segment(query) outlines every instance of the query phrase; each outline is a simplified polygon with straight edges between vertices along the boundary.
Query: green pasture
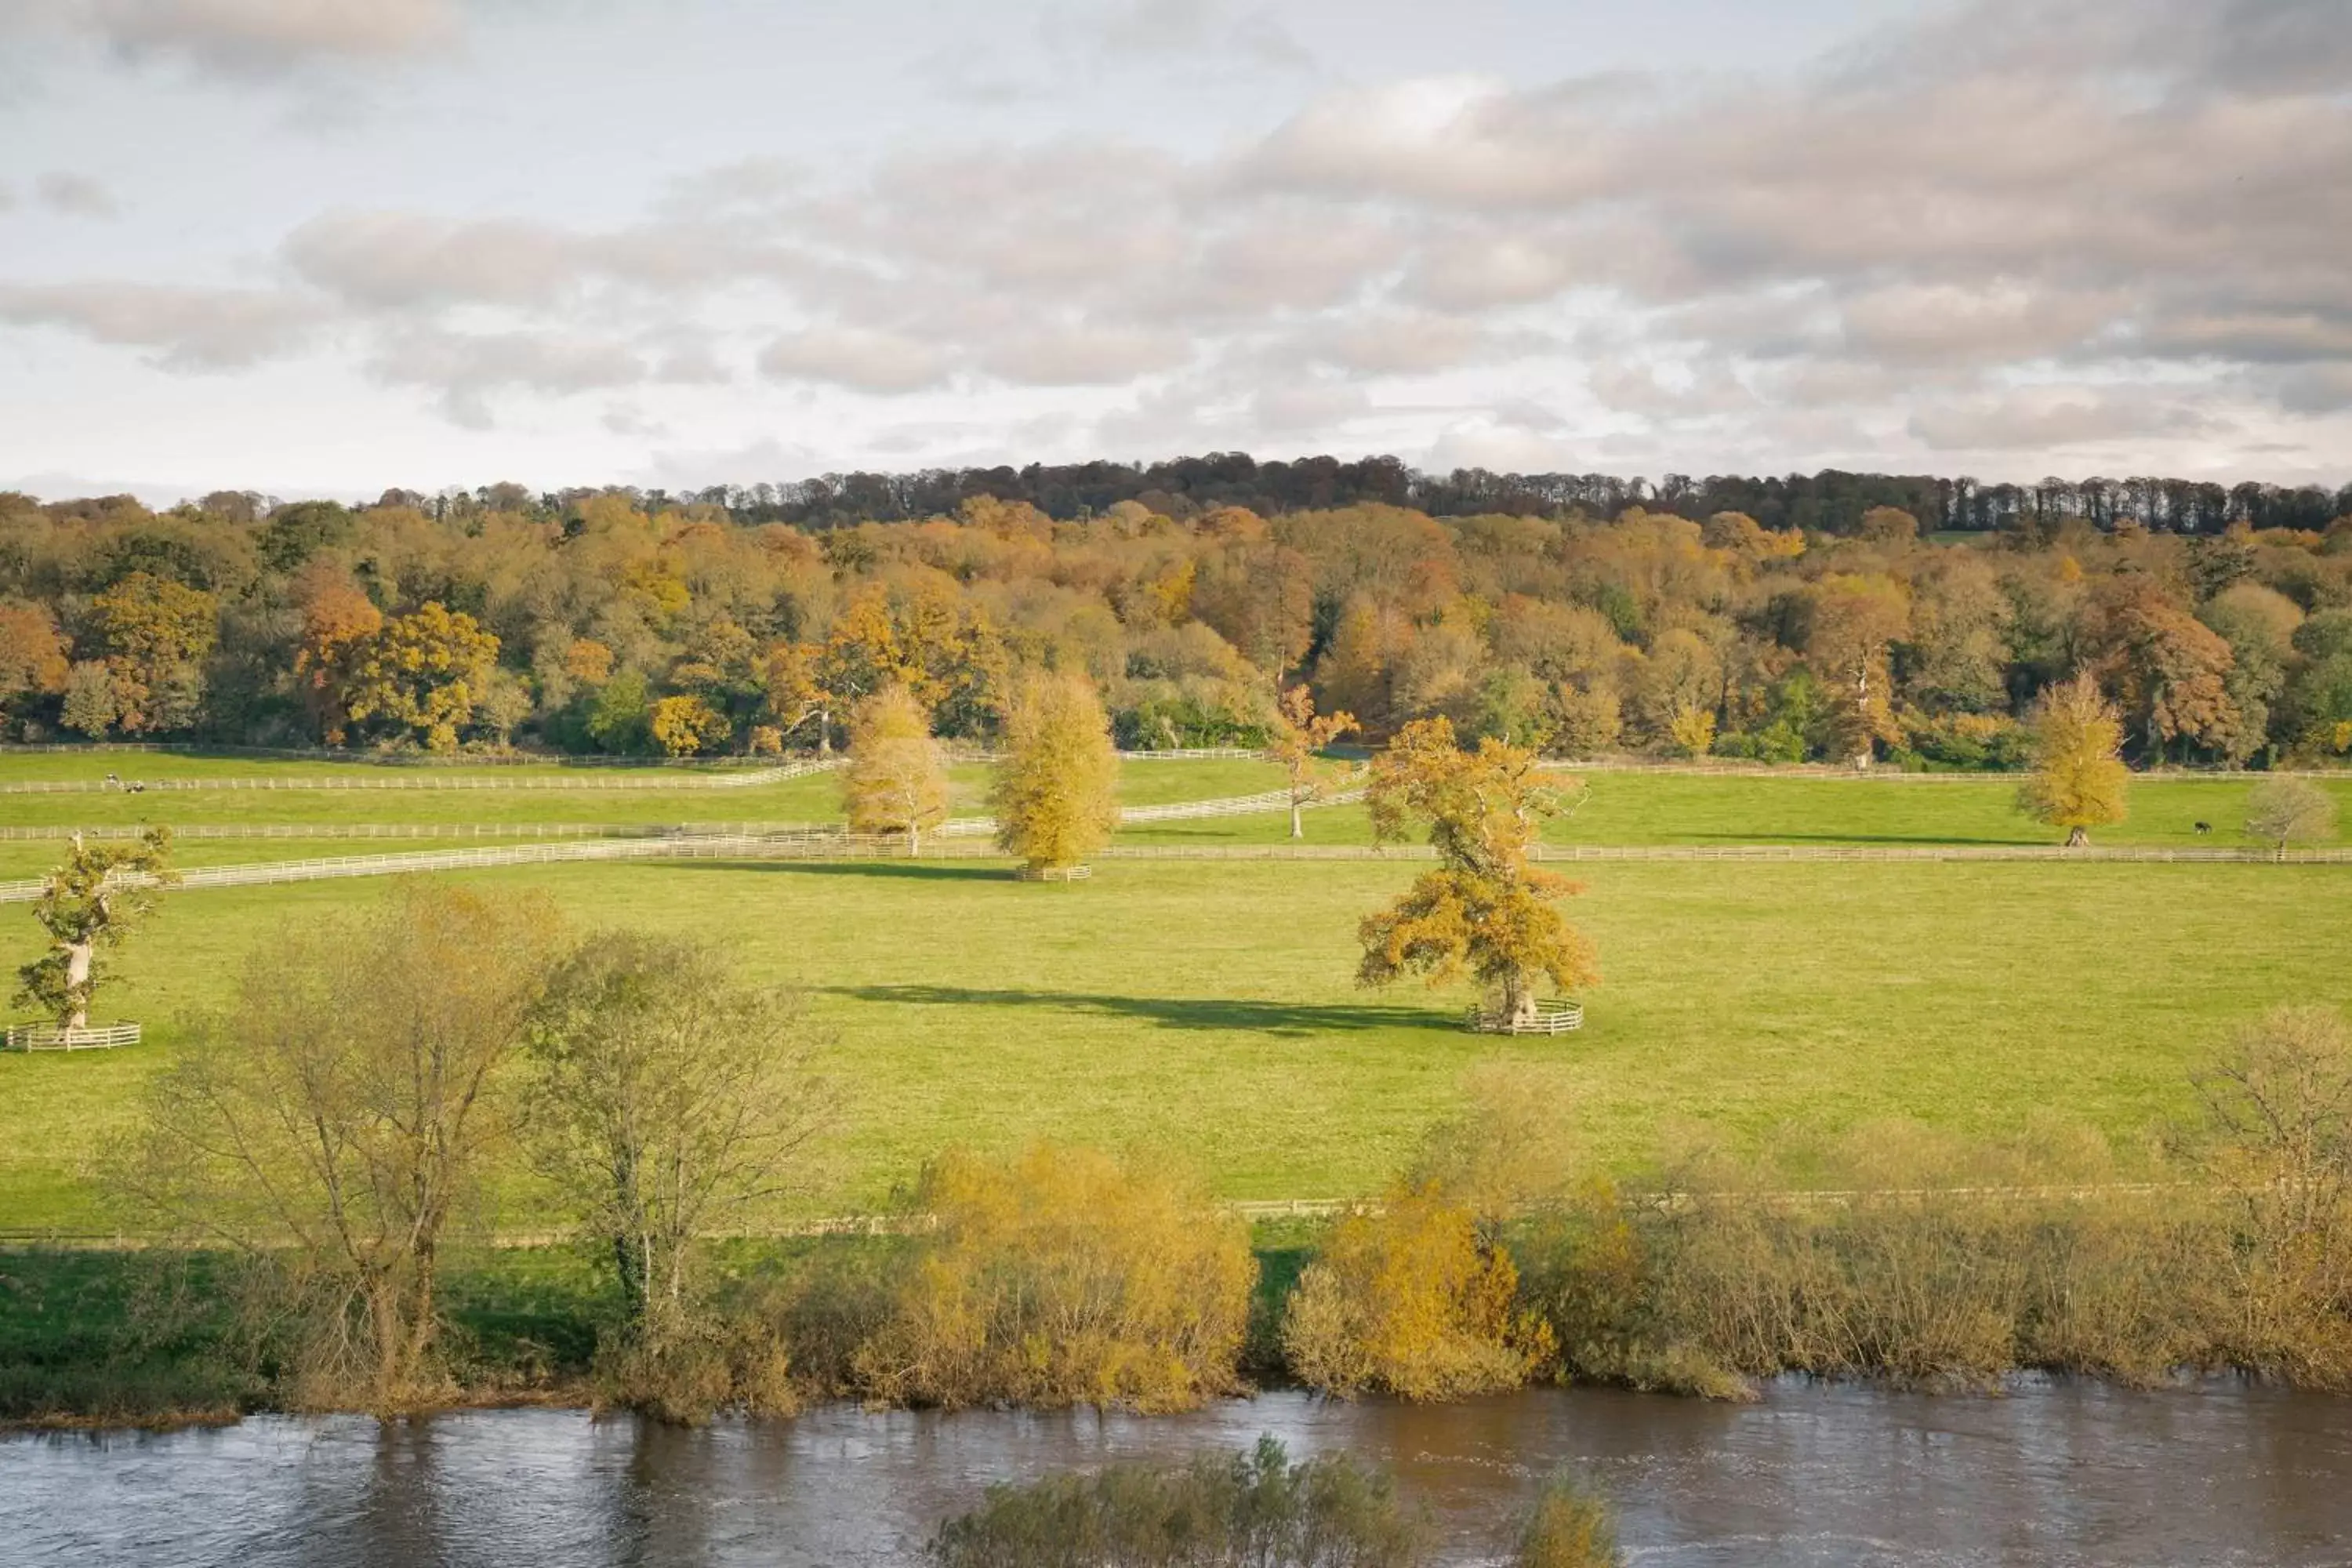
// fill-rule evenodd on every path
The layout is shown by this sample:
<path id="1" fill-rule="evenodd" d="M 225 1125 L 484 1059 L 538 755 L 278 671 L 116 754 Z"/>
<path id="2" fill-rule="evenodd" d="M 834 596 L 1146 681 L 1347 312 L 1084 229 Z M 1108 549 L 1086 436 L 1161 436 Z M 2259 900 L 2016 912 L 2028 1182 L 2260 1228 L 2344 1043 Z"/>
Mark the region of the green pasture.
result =
<path id="1" fill-rule="evenodd" d="M 2283 1000 L 2352 1004 L 2352 874 L 2328 866 L 1916 863 L 1594 865 L 1570 915 L 1598 940 L 1605 973 L 1580 1036 L 1497 1043 L 1454 1028 L 1461 992 L 1365 994 L 1351 984 L 1355 922 L 1406 884 L 1408 864 L 1116 862 L 1078 886 L 1023 885 L 994 863 L 618 864 L 520 868 L 459 874 L 469 887 L 547 889 L 575 921 L 698 931 L 735 942 L 747 973 L 803 986 L 833 1037 L 826 1059 L 850 1100 L 813 1209 L 875 1205 L 944 1145 L 1008 1146 L 1042 1136 L 1155 1151 L 1198 1166 L 1230 1197 L 1339 1196 L 1373 1189 L 1458 1095 L 1465 1070 L 1492 1058 L 1529 1064 L 1598 1164 L 1635 1167 L 1678 1127 L 1743 1143 L 1790 1123 L 1829 1129 L 1893 1115 L 1990 1134 L 2053 1109 L 2126 1137 L 2192 1110 L 2187 1077 L 2239 1022 Z M 153 1025 L 149 1045 L 118 1053 L 0 1057 L 0 1227 L 103 1226 L 83 1164 L 132 1114 L 141 1084 L 166 1057 L 176 1016 L 228 999 L 236 970 L 273 931 L 382 896 L 382 882 L 342 882 L 183 892 L 121 957 L 122 981 L 99 1012 Z M 20 910 L 0 907 L 0 966 L 32 957 L 37 932 Z M 1886 795 L 1929 805 L 1958 786 L 1896 786 Z"/>
<path id="2" fill-rule="evenodd" d="M 1596 772 L 1585 777 L 1590 795 L 1571 813 L 1549 824 L 1545 838 L 1556 844 L 1650 845 L 1820 844 L 1843 846 L 2051 845 L 2064 837 L 2021 814 L 2015 807 L 2016 778 L 1946 775 L 1853 779 L 1731 774 L 1709 776 L 1631 772 Z M 2250 783 L 2244 777 L 2135 779 L 2126 821 L 2093 832 L 2093 843 L 2123 846 L 2241 846 Z M 1178 845 L 1257 844 L 1288 839 L 1287 813 L 1143 824 L 1122 831 L 1123 841 Z M 1305 822 L 1308 842 L 1370 842 L 1370 818 L 1360 805 L 1336 805 L 1310 811 Z M 2324 782 L 2338 802 L 2340 829 L 2352 829 L 2352 776 Z M 2211 826 L 2210 836 L 2195 833 L 2200 820 Z"/>

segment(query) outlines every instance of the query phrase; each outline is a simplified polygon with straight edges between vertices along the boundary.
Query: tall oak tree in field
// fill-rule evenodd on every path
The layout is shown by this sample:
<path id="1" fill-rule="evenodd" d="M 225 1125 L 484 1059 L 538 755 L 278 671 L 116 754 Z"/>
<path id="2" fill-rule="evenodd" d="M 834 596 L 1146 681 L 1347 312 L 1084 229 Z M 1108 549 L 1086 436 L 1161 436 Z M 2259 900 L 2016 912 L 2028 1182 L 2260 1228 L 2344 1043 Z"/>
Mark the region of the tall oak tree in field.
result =
<path id="1" fill-rule="evenodd" d="M 1006 715 L 1003 732 L 1004 758 L 998 767 L 992 795 L 1000 847 L 1024 860 L 1032 874 L 1072 869 L 1107 841 L 1120 819 L 1118 800 L 1118 760 L 1101 703 L 1091 682 L 1074 671 L 1035 675 L 1017 691 Z"/>
<path id="2" fill-rule="evenodd" d="M 1359 984 L 1377 987 L 1418 972 L 1433 986 L 1470 975 L 1487 987 L 1506 1018 L 1517 1025 L 1538 1016 L 1538 989 L 1546 979 L 1563 992 L 1589 986 L 1599 979 L 1594 945 L 1565 921 L 1556 902 L 1581 888 L 1529 862 L 1542 824 L 1561 813 L 1567 779 L 1545 768 L 1532 751 L 1488 738 L 1469 752 L 1458 746 L 1451 722 L 1441 717 L 1409 724 L 1374 762 L 1368 796 L 1376 840 L 1402 839 L 1414 823 L 1423 824 L 1441 865 L 1419 877 L 1403 899 L 1360 922 Z"/>
<path id="3" fill-rule="evenodd" d="M 156 906 L 153 889 L 178 881 L 170 866 L 170 829 L 157 826 L 134 842 L 94 845 L 75 833 L 66 859 L 47 875 L 32 913 L 50 939 L 50 952 L 19 970 L 19 1000 L 39 1006 L 65 1028 L 87 1028 L 92 997 L 102 976 L 100 952 L 119 945 Z"/>
<path id="4" fill-rule="evenodd" d="M 2032 773 L 2018 790 L 2019 809 L 2050 826 L 2066 828 L 2068 847 L 2087 846 L 2090 828 L 2124 821 L 2127 812 L 2128 771 L 2119 756 L 2124 727 L 2116 710 L 2102 696 L 2093 677 L 2087 671 L 2071 681 L 2044 689 L 2032 718 L 2031 752 Z"/>

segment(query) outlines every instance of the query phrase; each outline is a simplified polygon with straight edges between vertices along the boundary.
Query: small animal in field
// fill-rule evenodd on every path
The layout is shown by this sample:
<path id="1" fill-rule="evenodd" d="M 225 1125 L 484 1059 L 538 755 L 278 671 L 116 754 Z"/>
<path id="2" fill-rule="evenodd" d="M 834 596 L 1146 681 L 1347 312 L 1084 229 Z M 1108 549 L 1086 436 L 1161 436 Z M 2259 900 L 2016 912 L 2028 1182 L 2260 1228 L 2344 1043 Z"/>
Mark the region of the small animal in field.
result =
<path id="1" fill-rule="evenodd" d="M 2212 831 L 2211 824 L 2201 820 L 2193 823 L 2193 832 L 2200 836 L 2210 836 Z"/>

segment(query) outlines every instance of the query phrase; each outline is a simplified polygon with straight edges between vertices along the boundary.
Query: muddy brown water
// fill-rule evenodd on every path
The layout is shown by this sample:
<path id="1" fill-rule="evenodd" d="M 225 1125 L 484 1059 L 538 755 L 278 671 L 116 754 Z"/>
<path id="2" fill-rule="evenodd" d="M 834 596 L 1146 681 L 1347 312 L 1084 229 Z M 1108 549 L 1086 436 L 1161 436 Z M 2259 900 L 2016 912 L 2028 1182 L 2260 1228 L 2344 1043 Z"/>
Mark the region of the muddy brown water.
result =
<path id="1" fill-rule="evenodd" d="M 565 1411 L 471 1412 L 383 1427 L 363 1417 L 256 1419 L 230 1428 L 158 1435 L 21 1436 L 0 1442 L 0 1563 L 405 1568 L 415 1565 L 891 1565 L 915 1563 L 939 1519 L 972 1505 L 988 1483 L 1107 1462 L 1242 1447 L 1270 1432 L 1299 1456 L 1343 1447 L 1387 1466 L 1440 1522 L 1449 1563 L 1482 1563 L 1538 1479 L 1563 1464 L 1583 1471 L 1614 1498 L 1631 1562 L 1646 1565 L 2352 1564 L 2352 1402 L 2235 1384 L 2138 1393 L 2079 1384 L 2021 1383 L 2001 1397 L 1932 1396 L 1788 1383 L 1743 1407 L 1593 1391 L 1543 1391 L 1441 1407 L 1334 1404 L 1282 1393 L 1181 1416 L 819 1411 L 788 1422 L 727 1423 L 694 1433 Z"/>

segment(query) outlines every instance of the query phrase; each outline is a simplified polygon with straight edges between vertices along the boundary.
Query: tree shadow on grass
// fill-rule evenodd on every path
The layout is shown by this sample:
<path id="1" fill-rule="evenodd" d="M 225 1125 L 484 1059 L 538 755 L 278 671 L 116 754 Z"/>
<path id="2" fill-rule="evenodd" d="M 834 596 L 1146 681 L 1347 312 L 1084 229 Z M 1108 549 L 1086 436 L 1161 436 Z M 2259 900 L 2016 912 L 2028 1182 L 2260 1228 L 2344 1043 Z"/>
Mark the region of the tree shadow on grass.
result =
<path id="1" fill-rule="evenodd" d="M 832 876 L 939 880 L 992 880 L 1010 882 L 1015 879 L 1011 869 L 1003 864 L 895 859 L 839 858 L 794 860 L 748 858 L 739 859 L 683 859 L 664 864 L 697 868 L 738 871 L 789 872 Z"/>
<path id="2" fill-rule="evenodd" d="M 1035 1007 L 1096 1016 L 1132 1018 L 1175 1029 L 1254 1032 L 1293 1037 L 1385 1028 L 1460 1028 L 1459 1012 L 1382 1005 L 1310 1005 L 1241 999 L 1163 998 L 919 984 L 818 987 L 823 993 L 866 1001 L 931 1005 L 960 1005 Z"/>

